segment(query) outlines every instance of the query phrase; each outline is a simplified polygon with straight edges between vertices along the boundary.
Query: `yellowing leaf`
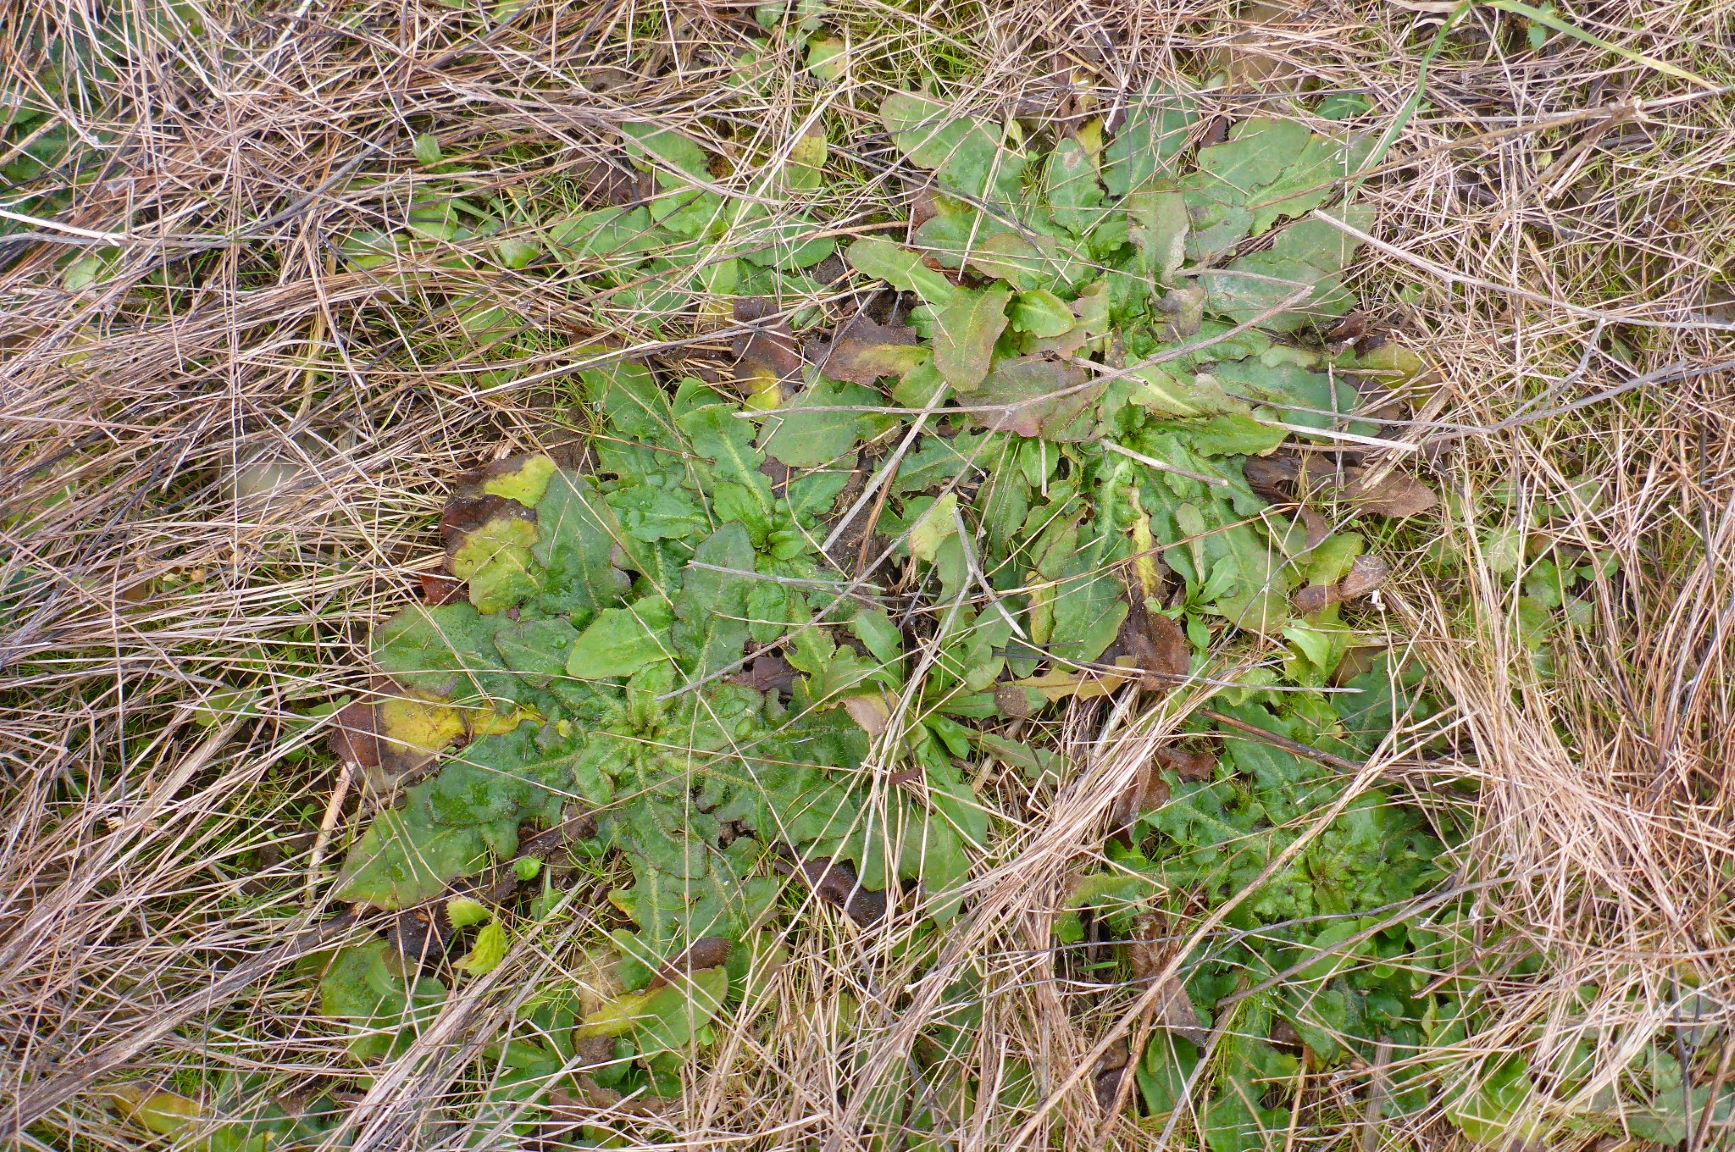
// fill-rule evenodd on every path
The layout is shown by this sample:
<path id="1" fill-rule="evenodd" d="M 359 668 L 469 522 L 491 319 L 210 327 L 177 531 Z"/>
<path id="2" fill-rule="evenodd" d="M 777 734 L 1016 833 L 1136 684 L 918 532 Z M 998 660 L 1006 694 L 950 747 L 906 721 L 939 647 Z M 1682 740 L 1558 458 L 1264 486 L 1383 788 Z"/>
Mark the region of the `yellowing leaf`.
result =
<path id="1" fill-rule="evenodd" d="M 481 928 L 468 954 L 454 964 L 454 968 L 476 976 L 484 975 L 494 970 L 504 959 L 509 949 L 509 940 L 505 929 L 498 919 L 492 919 Z"/>
<path id="2" fill-rule="evenodd" d="M 910 547 L 912 555 L 926 562 L 933 563 L 942 542 L 957 532 L 956 522 L 957 494 L 950 490 L 940 497 L 922 514 L 911 528 Z"/>
<path id="3" fill-rule="evenodd" d="M 1082 701 L 1109 695 L 1127 683 L 1131 676 L 1095 671 L 1074 672 L 1059 667 L 1037 676 L 1014 681 L 1016 687 L 1033 690 L 1039 693 L 1051 703 L 1072 697 Z"/>
<path id="4" fill-rule="evenodd" d="M 382 699 L 376 704 L 378 733 L 382 738 L 398 746 L 421 752 L 436 753 L 448 747 L 464 736 L 466 729 L 464 714 L 461 710 L 408 697 L 395 696 Z"/>
<path id="5" fill-rule="evenodd" d="M 879 737 L 887 729 L 890 719 L 890 706 L 882 694 L 876 693 L 869 695 L 850 696 L 842 700 L 844 710 L 871 739 Z"/>
<path id="6" fill-rule="evenodd" d="M 172 1092 L 147 1090 L 142 1085 L 128 1084 L 107 1090 L 108 1102 L 117 1114 L 138 1124 L 152 1133 L 168 1135 L 178 1132 L 200 1118 L 203 1110 L 197 1101 Z"/>
<path id="7" fill-rule="evenodd" d="M 460 930 L 486 923 L 493 918 L 493 913 L 481 902 L 469 897 L 453 897 L 446 902 L 446 916 L 452 927 Z"/>

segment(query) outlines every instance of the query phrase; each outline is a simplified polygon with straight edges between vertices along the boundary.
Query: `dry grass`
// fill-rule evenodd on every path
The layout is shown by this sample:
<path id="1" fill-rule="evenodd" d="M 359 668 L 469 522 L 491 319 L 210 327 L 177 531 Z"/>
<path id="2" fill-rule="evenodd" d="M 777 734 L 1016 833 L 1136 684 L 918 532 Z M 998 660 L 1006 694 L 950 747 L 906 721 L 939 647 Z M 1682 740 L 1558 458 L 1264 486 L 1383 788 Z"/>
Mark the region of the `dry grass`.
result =
<path id="1" fill-rule="evenodd" d="M 1601 1075 L 1577 1097 L 1535 1101 L 1545 1119 L 1585 1114 L 1647 1044 L 1726 1046 L 1735 1006 L 1735 376 L 1730 262 L 1735 251 L 1735 99 L 1635 60 L 1635 52 L 1727 85 L 1735 8 L 1712 0 L 1582 0 L 1563 15 L 1626 54 L 1556 35 L 1533 52 L 1518 21 L 1483 6 L 1464 14 L 1429 66 L 1422 61 L 1448 5 L 1344 0 L 1308 5 L 1023 3 L 986 14 L 969 5 L 833 4 L 854 63 L 846 82 L 816 86 L 787 52 L 736 66 L 751 9 L 726 5 L 522 3 L 501 21 L 431 3 L 117 5 L 25 0 L 0 15 L 3 86 L 73 130 L 80 158 L 0 196 L 20 230 L 0 238 L 0 746 L 8 820 L 0 876 L 0 1130 L 36 1147 L 135 1147 L 91 1089 L 113 1082 L 256 1068 L 294 1094 L 342 1062 L 341 1042 L 306 1025 L 311 984 L 290 962 L 333 935 L 299 936 L 330 915 L 309 851 L 337 778 L 306 708 L 365 686 L 365 630 L 405 598 L 447 480 L 477 461 L 561 435 L 569 369 L 622 320 L 592 311 L 582 284 L 428 265 L 400 279 L 342 269 L 331 248 L 341 235 L 400 217 L 419 180 L 410 141 L 432 131 L 474 189 L 549 196 L 613 148 L 612 123 L 649 113 L 713 137 L 727 155 L 774 155 L 821 114 L 865 142 L 882 87 L 940 77 L 978 100 L 1051 108 L 1058 83 L 1089 83 L 1111 104 L 1153 77 L 1231 67 L 1225 110 L 1295 85 L 1366 92 L 1392 136 L 1387 164 L 1365 189 L 1380 217 L 1361 293 L 1439 366 L 1439 388 L 1405 432 L 1452 498 L 1433 538 L 1394 537 L 1387 555 L 1412 559 L 1386 603 L 1453 700 L 1457 755 L 1423 761 L 1396 744 L 1364 776 L 1396 770 L 1432 804 L 1474 805 L 1461 879 L 1479 887 L 1489 1027 L 1463 1041 L 1463 1078 L 1520 1049 L 1539 1067 L 1588 1039 Z M 960 1059 L 987 1085 L 1034 1069 L 1026 1104 L 963 1110 L 960 1147 L 1150 1145 L 1128 1119 L 1106 1119 L 1090 1089 L 1094 1058 L 1147 1019 L 1135 996 L 1055 980 L 1048 922 L 1070 879 L 1099 850 L 1110 805 L 1175 718 L 1101 711 L 1071 715 L 1058 735 L 1086 767 L 1056 796 L 1032 796 L 1014 779 L 986 785 L 1015 826 L 984 862 L 942 967 L 916 980 L 893 946 L 825 912 L 769 993 L 776 1029 L 736 1028 L 671 1113 L 616 1117 L 628 1140 L 846 1149 L 957 976 L 982 980 L 983 1029 Z M 574 972 L 579 909 L 444 1012 L 436 1030 L 357 1097 L 355 1147 L 459 1147 L 468 1137 L 440 1112 L 475 1087 L 474 1042 L 547 974 Z M 1594 590 L 1595 630 L 1554 636 L 1552 676 L 1535 671 L 1490 529 L 1552 504 L 1542 535 L 1620 560 Z M 1335 1139 L 1364 1148 L 1444 1148 L 1449 1128 L 1378 1125 L 1362 1068 L 1310 1082 L 1309 1104 L 1342 1117 Z M 881 144 L 863 144 L 859 181 L 824 192 L 823 213 L 849 223 L 901 195 Z M 456 323 L 476 300 L 504 307 L 535 330 L 503 355 Z M 104 58 L 113 76 L 49 84 L 49 44 Z M 114 252 L 112 272 L 79 292 L 62 286 L 68 252 Z M 144 9 L 164 22 L 112 35 Z M 1531 975 L 1510 968 L 1528 950 L 1543 958 Z"/>

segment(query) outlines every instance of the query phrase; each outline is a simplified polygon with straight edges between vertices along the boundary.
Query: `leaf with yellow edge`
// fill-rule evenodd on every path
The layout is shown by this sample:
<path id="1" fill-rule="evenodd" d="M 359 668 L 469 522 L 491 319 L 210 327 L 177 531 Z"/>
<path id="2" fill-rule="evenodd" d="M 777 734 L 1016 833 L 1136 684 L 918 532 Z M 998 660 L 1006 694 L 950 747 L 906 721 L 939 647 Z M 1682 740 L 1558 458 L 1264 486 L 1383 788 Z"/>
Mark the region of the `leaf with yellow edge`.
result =
<path id="1" fill-rule="evenodd" d="M 496 516 L 465 535 L 448 559 L 448 568 L 454 577 L 469 582 L 469 598 L 478 611 L 484 614 L 501 612 L 518 604 L 539 589 L 538 579 L 532 575 L 532 549 L 540 538 L 537 524 L 517 516 Z"/>
<path id="2" fill-rule="evenodd" d="M 542 454 L 534 454 L 521 459 L 513 470 L 488 477 L 483 484 L 483 490 L 486 494 L 511 500 L 526 507 L 534 507 L 546 492 L 549 482 L 558 468 L 551 458 Z"/>

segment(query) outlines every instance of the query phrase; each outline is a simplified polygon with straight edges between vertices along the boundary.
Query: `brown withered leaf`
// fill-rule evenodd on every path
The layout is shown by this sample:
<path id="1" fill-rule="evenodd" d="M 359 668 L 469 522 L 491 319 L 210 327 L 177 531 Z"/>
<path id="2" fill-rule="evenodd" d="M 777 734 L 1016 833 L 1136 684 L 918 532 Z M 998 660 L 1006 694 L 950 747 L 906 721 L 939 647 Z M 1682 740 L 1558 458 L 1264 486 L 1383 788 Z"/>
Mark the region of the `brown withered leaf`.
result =
<path id="1" fill-rule="evenodd" d="M 639 175 L 623 164 L 617 164 L 606 158 L 591 158 L 579 162 L 575 170 L 580 199 L 590 207 L 615 207 L 633 204 L 643 196 Z"/>
<path id="2" fill-rule="evenodd" d="M 1346 481 L 1343 492 L 1360 510 L 1395 519 L 1405 518 L 1432 510 L 1439 503 L 1435 493 L 1425 485 L 1406 473 L 1394 469 L 1375 479 L 1369 469 L 1347 466 L 1344 470 Z"/>
<path id="3" fill-rule="evenodd" d="M 1274 503 L 1285 503 L 1295 498 L 1297 484 L 1303 471 L 1300 460 L 1292 454 L 1275 453 L 1268 456 L 1246 458 L 1243 463 L 1243 473 L 1250 487 L 1263 498 Z"/>
<path id="4" fill-rule="evenodd" d="M 395 955 L 395 961 L 404 974 L 431 974 L 449 954 L 457 934 L 439 908 L 422 907 L 403 911 L 396 915 L 387 931 L 387 938 Z"/>
<path id="5" fill-rule="evenodd" d="M 329 741 L 329 749 L 334 756 L 360 773 L 369 780 L 377 779 L 381 773 L 382 746 L 377 732 L 374 706 L 369 700 L 357 700 L 347 705 L 336 715 Z"/>
<path id="6" fill-rule="evenodd" d="M 1390 573 L 1389 566 L 1382 558 L 1372 555 L 1361 555 L 1353 560 L 1350 571 L 1338 585 L 1337 594 L 1340 600 L 1353 600 L 1368 595 L 1383 585 Z"/>
<path id="7" fill-rule="evenodd" d="M 1305 529 L 1305 546 L 1309 552 L 1319 547 L 1331 534 L 1331 529 L 1327 520 L 1316 510 L 1310 507 L 1302 506 L 1298 512 Z"/>
<path id="8" fill-rule="evenodd" d="M 453 496 L 442 509 L 439 530 L 449 556 L 458 549 L 469 534 L 481 528 L 492 519 L 509 516 L 533 519 L 535 515 L 531 510 L 503 497 L 481 493 L 482 476 L 474 473 L 462 479 Z"/>
<path id="9" fill-rule="evenodd" d="M 1374 319 L 1371 313 L 1359 310 L 1350 312 L 1334 324 L 1325 334 L 1325 339 L 1328 344 L 1339 345 L 1360 341 L 1369 336 L 1373 329 Z"/>
<path id="10" fill-rule="evenodd" d="M 1192 782 L 1204 782 L 1213 779 L 1218 758 L 1211 752 L 1189 750 L 1176 747 L 1162 747 L 1157 750 L 1156 757 L 1163 767 L 1175 773 L 1178 778 Z"/>
<path id="11" fill-rule="evenodd" d="M 1336 590 L 1333 586 L 1321 584 L 1310 584 L 1297 589 L 1291 596 L 1292 605 L 1298 614 L 1309 615 L 1322 611 L 1337 600 Z"/>
<path id="12" fill-rule="evenodd" d="M 872 740 L 884 733 L 889 724 L 891 712 L 890 705 L 882 695 L 853 695 L 842 702 L 846 712 L 866 734 Z"/>
<path id="13" fill-rule="evenodd" d="M 924 356 L 914 330 L 904 325 L 881 325 L 863 312 L 858 313 L 838 331 L 833 341 L 815 347 L 814 356 L 820 372 L 827 378 L 869 386 L 885 376 L 900 376 L 914 366 Z"/>
<path id="14" fill-rule="evenodd" d="M 1170 789 L 1160 775 L 1161 762 L 1153 756 L 1143 764 L 1132 782 L 1116 799 L 1110 813 L 1111 827 L 1118 831 L 1127 828 L 1142 814 L 1159 808 L 1170 800 Z"/>
<path id="15" fill-rule="evenodd" d="M 1032 700 L 1031 693 L 1027 689 L 1011 683 L 1002 682 L 995 687 L 996 706 L 1001 715 L 1009 719 L 1026 719 L 1040 709 L 1042 698 Z"/>
<path id="16" fill-rule="evenodd" d="M 690 979 L 692 973 L 719 966 L 727 962 L 732 948 L 732 942 L 726 937 L 705 937 L 695 941 L 683 952 L 658 968 L 647 986 L 647 991 L 670 984 L 684 983 Z"/>
<path id="17" fill-rule="evenodd" d="M 736 378 L 747 381 L 750 391 L 758 392 L 776 384 L 787 388 L 801 385 L 804 361 L 787 319 L 779 314 L 775 302 L 760 298 L 740 298 L 734 302 L 734 318 L 737 322 L 754 324 L 753 330 L 736 336 L 733 347 L 736 360 Z"/>
<path id="18" fill-rule="evenodd" d="M 1108 1110 L 1114 1107 L 1120 1095 L 1121 1084 L 1130 1064 L 1130 1053 L 1127 1039 L 1123 1036 L 1110 1046 L 1097 1063 L 1093 1078 L 1093 1087 L 1095 1098 L 1100 1108 Z"/>
<path id="19" fill-rule="evenodd" d="M 644 1117 L 665 1117 L 681 1105 L 679 1100 L 639 1094 L 628 1097 L 615 1090 L 598 1084 L 589 1074 L 580 1072 L 571 1077 L 571 1087 L 555 1088 L 546 1097 L 550 1114 L 557 1119 L 595 1121 L 600 1113 L 613 1113 Z M 613 1038 L 603 1037 L 609 1048 L 608 1056 L 595 1061 L 593 1067 L 605 1064 L 613 1060 Z"/>
<path id="20" fill-rule="evenodd" d="M 1153 1018 L 1158 1027 L 1203 1047 L 1209 1037 L 1209 1022 L 1204 1019 L 1186 992 L 1183 984 L 1177 976 L 1172 975 L 1162 983 L 1162 990 L 1154 1006 Z"/>
<path id="21" fill-rule="evenodd" d="M 1192 647 L 1183 630 L 1170 618 L 1159 613 L 1149 613 L 1136 604 L 1121 627 L 1118 640 L 1122 651 L 1136 662 L 1136 666 L 1150 675 L 1148 686 L 1161 688 L 1186 677 L 1191 667 Z"/>
<path id="22" fill-rule="evenodd" d="M 1006 431 L 1026 437 L 1066 441 L 1084 440 L 1090 435 L 1090 421 L 1081 418 L 1090 412 L 1106 387 L 1106 379 L 1092 379 L 1085 369 L 1073 363 L 1037 355 L 995 361 L 982 385 L 969 396 L 970 406 L 986 409 L 970 413 L 972 420 L 994 431 Z"/>
<path id="23" fill-rule="evenodd" d="M 420 590 L 424 601 L 431 608 L 445 605 L 463 597 L 466 583 L 447 574 L 438 572 L 424 572 L 419 575 Z"/>
<path id="24" fill-rule="evenodd" d="M 743 670 L 727 678 L 729 682 L 752 688 L 762 693 L 773 693 L 783 696 L 789 695 L 794 687 L 795 671 L 781 655 L 772 654 L 757 657 Z"/>
<path id="25" fill-rule="evenodd" d="M 826 902 L 842 909 L 858 925 L 866 926 L 879 922 L 886 914 L 888 903 L 886 893 L 870 891 L 861 886 L 853 869 L 844 861 L 817 860 L 799 862 L 799 870 L 809 883 L 816 895 Z"/>

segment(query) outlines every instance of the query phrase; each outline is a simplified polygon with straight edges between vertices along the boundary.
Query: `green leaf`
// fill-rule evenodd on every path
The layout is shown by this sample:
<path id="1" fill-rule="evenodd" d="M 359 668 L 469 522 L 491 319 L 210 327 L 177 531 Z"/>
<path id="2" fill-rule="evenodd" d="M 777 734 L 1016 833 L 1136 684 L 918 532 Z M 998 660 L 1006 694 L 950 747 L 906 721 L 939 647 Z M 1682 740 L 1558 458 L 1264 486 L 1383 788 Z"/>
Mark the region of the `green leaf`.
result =
<path id="1" fill-rule="evenodd" d="M 1251 416 L 1240 413 L 1221 413 L 1197 420 L 1160 426 L 1184 436 L 1190 449 L 1202 457 L 1266 455 L 1282 444 L 1289 434 L 1284 429 L 1260 422 Z"/>
<path id="2" fill-rule="evenodd" d="M 1100 183 L 1095 158 L 1075 135 L 1060 140 L 1047 159 L 1043 175 L 1043 191 L 1053 222 L 1078 236 L 1090 231 L 1103 217 L 1104 192 Z"/>
<path id="3" fill-rule="evenodd" d="M 1068 305 L 1052 292 L 1040 289 L 1019 292 L 1008 309 L 1008 320 L 1015 330 L 1040 338 L 1050 338 L 1060 336 L 1070 331 L 1076 325 L 1076 318 Z"/>
<path id="4" fill-rule="evenodd" d="M 1478 1085 L 1468 1091 L 1446 1110 L 1446 1117 L 1471 1140 L 1480 1144 L 1502 1144 L 1528 1138 L 1515 1122 L 1536 1094 L 1525 1061 L 1513 1056 L 1497 1067 Z"/>
<path id="5" fill-rule="evenodd" d="M 352 1037 L 349 1043 L 351 1055 L 359 1061 L 373 1061 L 404 1051 L 419 1032 L 433 1021 L 446 997 L 446 988 L 435 979 L 419 979 L 411 989 L 392 969 L 390 944 L 384 940 L 376 940 L 340 950 L 320 981 L 320 1012 L 329 1019 L 343 1021 Z"/>
<path id="6" fill-rule="evenodd" d="M 1290 331 L 1316 318 L 1340 316 L 1349 309 L 1351 298 L 1343 287 L 1343 272 L 1360 243 L 1325 221 L 1311 218 L 1295 222 L 1280 232 L 1269 249 L 1234 261 L 1222 269 L 1200 272 L 1200 281 L 1207 289 L 1209 310 L 1238 324 L 1258 321 L 1262 327 L 1275 331 Z M 1363 231 L 1371 224 L 1371 210 L 1351 207 L 1342 218 Z M 1288 299 L 1300 293 L 1301 301 L 1279 312 Z"/>
<path id="7" fill-rule="evenodd" d="M 481 486 L 485 494 L 511 500 L 525 507 L 534 509 L 545 493 L 557 467 L 552 459 L 545 454 L 537 453 L 519 458 L 515 467 L 509 471 L 488 476 Z"/>
<path id="8" fill-rule="evenodd" d="M 498 616 L 484 617 L 469 603 L 454 603 L 432 608 L 412 607 L 397 614 L 380 627 L 373 639 L 372 656 L 379 669 L 405 688 L 425 697 L 449 700 L 468 700 L 482 694 L 510 700 L 513 688 L 511 679 L 488 674 L 502 664 L 494 654 L 494 637 L 507 620 Z"/>
<path id="9" fill-rule="evenodd" d="M 622 608 L 605 609 L 593 620 L 572 645 L 566 664 L 566 672 L 576 679 L 589 680 L 625 678 L 652 664 L 673 659 L 670 634 L 673 622 L 673 609 L 665 597 L 655 593 Z"/>
<path id="10" fill-rule="evenodd" d="M 593 477 L 562 469 L 552 479 L 536 511 L 542 537 L 532 553 L 544 570 L 544 600 L 565 611 L 591 613 L 620 603 L 631 584 L 628 575 L 614 564 L 614 554 L 622 532 L 610 507 L 602 500 Z"/>
<path id="11" fill-rule="evenodd" d="M 474 899 L 467 897 L 454 897 L 446 902 L 446 917 L 452 928 L 460 930 L 484 924 L 493 919 L 494 915 L 485 905 Z"/>
<path id="12" fill-rule="evenodd" d="M 852 267 L 865 276 L 886 281 L 899 291 L 914 292 L 929 304 L 943 307 L 961 290 L 942 274 L 927 267 L 918 253 L 890 241 L 875 237 L 869 237 L 852 242 L 845 254 Z"/>
<path id="13" fill-rule="evenodd" d="M 1188 418 L 1218 415 L 1239 415 L 1248 413 L 1247 403 L 1228 395 L 1213 375 L 1208 373 L 1191 373 L 1170 363 L 1144 364 L 1133 367 L 1130 375 L 1143 382 L 1131 396 L 1132 403 L 1158 415 Z"/>
<path id="14" fill-rule="evenodd" d="M 728 972 L 721 966 L 693 973 L 690 978 L 646 992 L 623 994 L 586 1018 L 574 1032 L 575 1039 L 635 1035 L 641 1055 L 649 1056 L 664 1051 L 684 1051 L 704 1026 L 716 1017 L 728 992 Z"/>
<path id="15" fill-rule="evenodd" d="M 1129 238 L 1139 252 L 1142 270 L 1159 284 L 1171 284 L 1185 257 L 1190 223 L 1185 199 L 1178 190 L 1154 187 L 1141 189 L 1130 194 L 1124 202 L 1129 222 Z"/>
<path id="16" fill-rule="evenodd" d="M 703 149 L 689 138 L 675 130 L 644 123 L 622 123 L 618 127 L 627 140 L 627 153 L 633 159 L 652 167 L 659 166 L 703 180 L 709 180 L 709 160 Z"/>
<path id="17" fill-rule="evenodd" d="M 935 560 L 940 544 L 947 539 L 956 535 L 957 530 L 955 517 L 958 501 L 955 491 L 948 491 L 932 503 L 911 528 L 909 543 L 911 554 L 921 560 L 931 563 Z"/>
<path id="18" fill-rule="evenodd" d="M 1088 417 L 1108 383 L 1091 375 L 1085 367 L 1040 356 L 1028 356 L 996 360 L 983 384 L 968 397 L 971 419 L 993 430 L 1060 441 L 1087 440 L 1093 429 Z"/>
<path id="19" fill-rule="evenodd" d="M 715 464 L 718 477 L 752 487 L 754 477 L 762 477 L 758 469 L 764 458 L 754 444 L 755 430 L 749 421 L 740 418 L 740 408 L 698 380 L 690 378 L 683 380 L 676 393 L 674 405 L 675 421 L 696 453 Z"/>
<path id="20" fill-rule="evenodd" d="M 1191 129 L 1196 119 L 1196 101 L 1190 96 L 1154 87 L 1136 99 L 1123 124 L 1105 148 L 1103 162 L 1103 179 L 1111 195 L 1124 196 L 1155 178 L 1170 174 L 1173 160 L 1188 144 Z"/>
<path id="21" fill-rule="evenodd" d="M 940 310 L 936 318 L 933 342 L 934 363 L 943 380 L 960 392 L 968 392 L 981 385 L 990 370 L 995 343 L 1008 323 L 1006 310 L 1012 294 L 1003 288 L 991 288 L 980 292 L 962 291 Z"/>
<path id="22" fill-rule="evenodd" d="M 770 457 L 792 468 L 812 468 L 835 463 L 848 453 L 875 422 L 871 413 L 815 409 L 883 406 L 883 398 L 871 389 L 860 385 L 823 378 L 789 404 L 768 417 L 759 437 L 760 446 Z"/>
<path id="23" fill-rule="evenodd" d="M 755 555 L 745 529 L 740 524 L 725 524 L 696 549 L 692 565 L 687 568 L 682 589 L 676 600 L 672 642 L 678 664 L 693 679 L 701 678 L 739 660 L 748 640 L 747 610 Z"/>
<path id="24" fill-rule="evenodd" d="M 449 555 L 447 567 L 453 576 L 469 583 L 469 601 L 483 614 L 495 614 L 516 606 L 539 591 L 541 573 L 532 569 L 532 550 L 541 538 L 537 523 L 516 516 L 496 516 L 463 535 Z"/>
<path id="25" fill-rule="evenodd" d="M 504 960 L 509 950 L 510 942 L 504 925 L 497 919 L 491 919 L 478 933 L 468 953 L 452 965 L 455 969 L 474 976 L 486 975 L 496 969 Z"/>
<path id="26" fill-rule="evenodd" d="M 338 899 L 393 910 L 413 906 L 439 895 L 450 881 L 484 866 L 488 859 L 488 847 L 482 832 L 474 826 L 441 826 L 432 824 L 416 809 L 381 812 L 352 849 L 337 880 Z"/>
<path id="27" fill-rule="evenodd" d="M 1011 202 L 1017 197 L 1026 161 L 1018 151 L 1000 146 L 1003 132 L 985 121 L 953 113 L 937 100 L 899 91 L 888 96 L 880 108 L 880 120 L 892 137 L 895 146 L 916 164 L 935 171 L 941 182 L 972 199 Z"/>
<path id="28" fill-rule="evenodd" d="M 1294 121 L 1257 118 L 1237 123 L 1226 142 L 1199 150 L 1198 170 L 1183 179 L 1182 186 L 1191 216 L 1188 256 L 1207 262 L 1236 244 L 1243 236 L 1264 234 L 1279 218 L 1301 216 L 1323 204 L 1335 191 L 1337 181 L 1352 172 L 1366 153 L 1365 141 L 1350 146 L 1316 135 Z"/>
<path id="29" fill-rule="evenodd" d="M 665 250 L 669 242 L 669 234 L 654 225 L 647 207 L 638 206 L 605 208 L 577 213 L 552 225 L 548 233 L 549 241 L 565 259 L 577 261 L 612 257 L 629 262 L 633 257 Z"/>

